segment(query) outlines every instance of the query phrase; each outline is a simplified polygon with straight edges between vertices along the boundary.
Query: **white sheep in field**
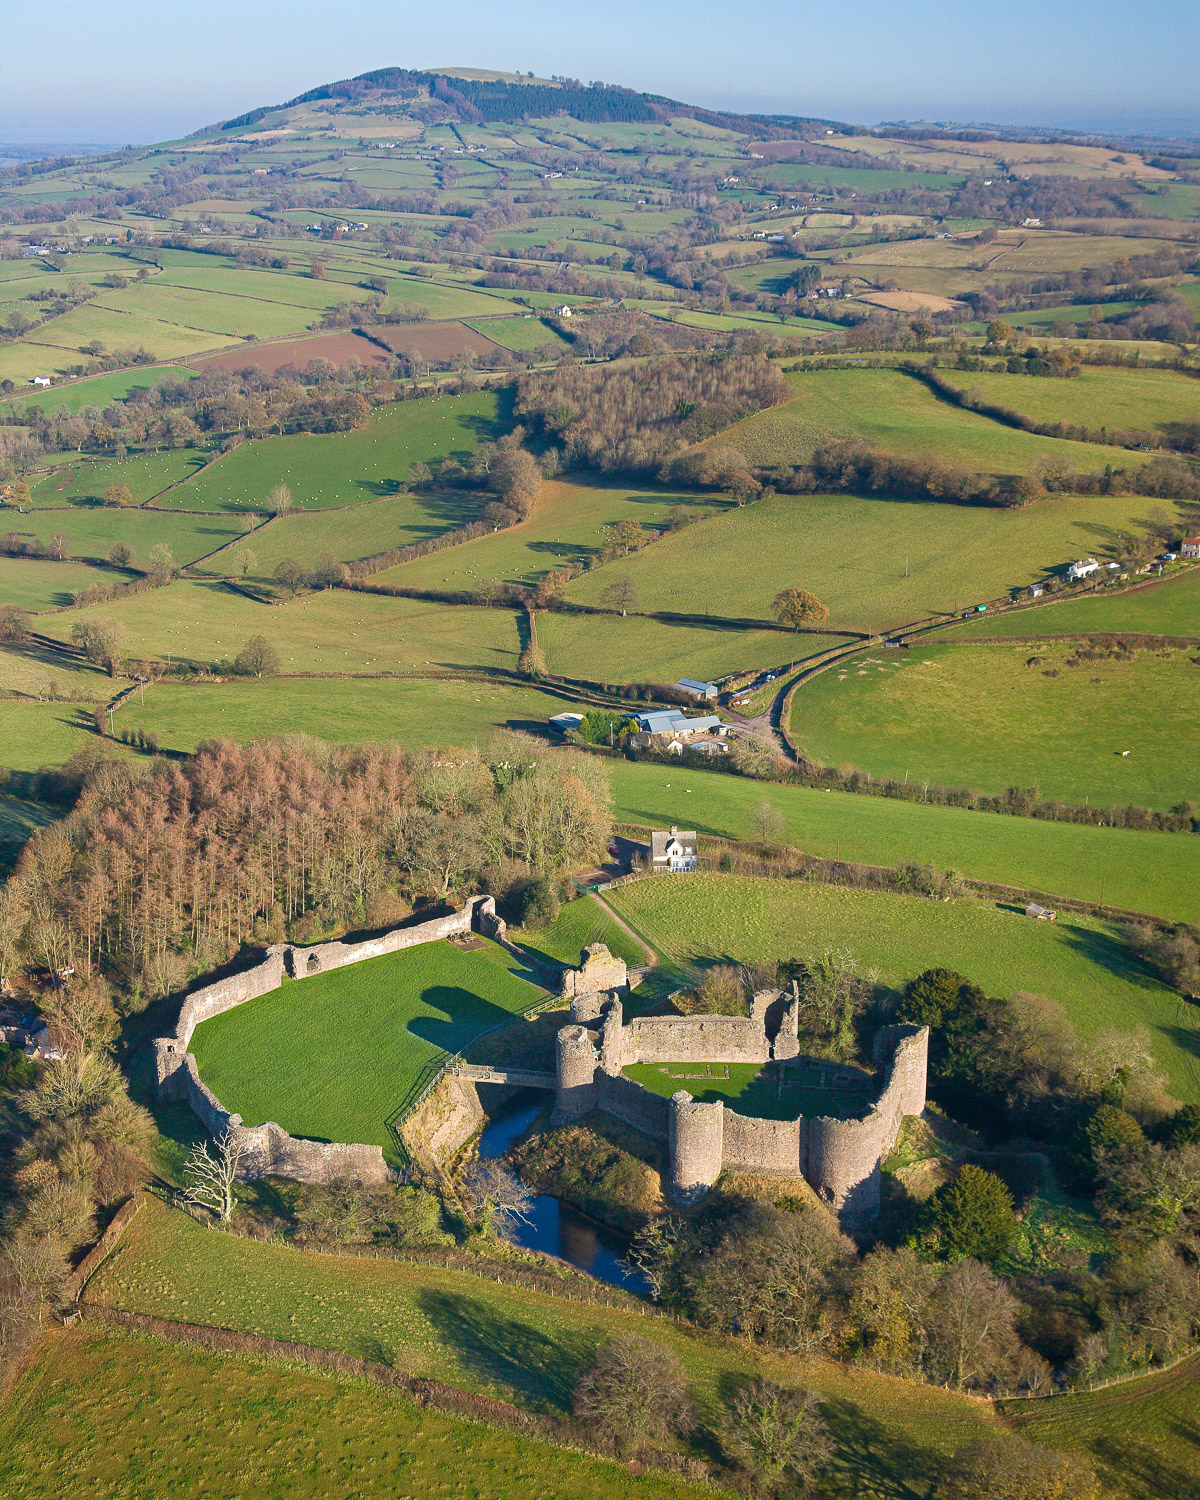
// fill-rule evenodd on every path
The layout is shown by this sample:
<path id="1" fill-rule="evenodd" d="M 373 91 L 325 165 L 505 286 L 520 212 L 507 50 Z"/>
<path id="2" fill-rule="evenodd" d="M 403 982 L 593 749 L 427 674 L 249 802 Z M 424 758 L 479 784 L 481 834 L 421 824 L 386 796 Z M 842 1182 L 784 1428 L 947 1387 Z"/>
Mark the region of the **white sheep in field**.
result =
<path id="1" fill-rule="evenodd" d="M 1119 753 L 1123 758 L 1127 757 L 1131 754 L 1129 750 L 1124 750 Z"/>

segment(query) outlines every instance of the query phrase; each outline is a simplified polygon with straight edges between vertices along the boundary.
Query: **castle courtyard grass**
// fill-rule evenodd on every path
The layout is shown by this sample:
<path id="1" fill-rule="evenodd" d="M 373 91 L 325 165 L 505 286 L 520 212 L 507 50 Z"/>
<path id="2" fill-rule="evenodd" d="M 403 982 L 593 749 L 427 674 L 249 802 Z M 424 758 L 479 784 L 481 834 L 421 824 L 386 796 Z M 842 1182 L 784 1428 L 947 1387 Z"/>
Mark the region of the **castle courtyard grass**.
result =
<path id="1" fill-rule="evenodd" d="M 1082 1039 L 1091 1040 L 1105 1030 L 1144 1028 L 1170 1092 L 1183 1102 L 1200 1102 L 1200 1015 L 1132 956 L 1115 925 L 1064 911 L 1054 923 L 1031 921 L 1017 904 L 963 900 L 946 903 L 913 895 L 872 892 L 791 880 L 765 880 L 697 872 L 636 882 L 610 892 L 612 907 L 672 965 L 684 973 L 699 966 L 816 957 L 829 947 L 850 951 L 859 972 L 875 971 L 883 983 L 897 988 L 927 968 L 944 967 L 961 972 L 991 995 L 1007 999 L 1021 990 L 1048 997 L 1063 1007 Z"/>
<path id="2" fill-rule="evenodd" d="M 273 1120 L 293 1135 L 321 1140 L 376 1144 L 393 1154 L 394 1138 L 386 1123 L 437 1057 L 461 1049 L 482 1031 L 536 1004 L 542 992 L 508 952 L 488 942 L 481 950 L 465 951 L 441 940 L 297 980 L 201 1024 L 190 1042 L 203 1080 L 229 1111 L 239 1113 L 248 1126 Z"/>
<path id="3" fill-rule="evenodd" d="M 650 1092 L 669 1099 L 681 1089 L 702 1103 L 723 1102 L 726 1108 L 749 1118 L 792 1120 L 802 1116 L 840 1116 L 847 1110 L 856 1111 L 871 1099 L 871 1077 L 855 1068 L 803 1057 L 782 1067 L 783 1079 L 780 1083 L 781 1064 L 729 1063 L 630 1064 L 623 1069 L 624 1074 Z"/>

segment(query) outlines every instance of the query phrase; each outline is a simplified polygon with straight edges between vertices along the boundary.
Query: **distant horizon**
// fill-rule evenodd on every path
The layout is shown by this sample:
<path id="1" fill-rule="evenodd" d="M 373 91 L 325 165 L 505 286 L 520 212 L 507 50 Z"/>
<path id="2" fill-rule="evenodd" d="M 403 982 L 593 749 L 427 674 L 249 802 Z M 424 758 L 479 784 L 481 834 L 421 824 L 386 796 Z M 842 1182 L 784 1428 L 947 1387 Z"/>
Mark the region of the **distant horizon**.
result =
<path id="1" fill-rule="evenodd" d="M 118 17 L 102 16 L 83 0 L 62 0 L 49 47 L 42 15 L 25 6 L 9 17 L 0 69 L 0 140 L 17 144 L 108 141 L 139 144 L 175 139 L 257 107 L 281 102 L 312 87 L 384 66 L 477 68 L 601 79 L 713 109 L 768 115 L 786 113 L 865 123 L 920 117 L 971 124 L 982 119 L 1013 128 L 1200 138 L 1200 109 L 1192 65 L 1200 45 L 1200 8 L 1191 0 L 1143 0 L 1133 20 L 1122 0 L 1011 0 L 1001 9 L 979 13 L 944 0 L 917 0 L 902 8 L 887 0 L 859 0 L 849 13 L 797 0 L 746 0 L 735 16 L 702 0 L 661 0 L 651 8 L 632 0 L 611 0 L 604 13 L 568 12 L 554 0 L 529 0 L 516 11 L 499 10 L 478 0 L 451 0 L 432 11 L 381 0 L 359 0 L 353 27 L 319 0 L 209 0 L 201 20 L 187 8 L 166 9 L 148 0 L 129 0 Z"/>
<path id="2" fill-rule="evenodd" d="M 1033 135 L 1055 133 L 1193 141 L 1200 145 L 1200 110 L 1193 116 L 1143 114 L 1124 117 L 1111 115 L 1044 117 L 1038 120 L 1015 117 L 1011 119 L 979 119 L 926 116 L 882 115 L 872 120 L 822 114 L 818 110 L 776 104 L 775 108 L 754 107 L 748 102 L 680 96 L 675 101 L 719 112 L 738 113 L 778 120 L 807 115 L 865 129 L 884 130 L 888 128 L 999 131 L 1023 131 Z M 183 139 L 246 111 L 215 113 L 199 123 L 189 121 L 174 130 L 102 140 L 82 138 L 81 134 L 54 136 L 31 125 L 27 135 L 11 131 L 0 136 L 0 157 L 9 145 L 25 152 L 41 146 L 49 152 L 73 147 L 82 154 L 99 154 L 132 146 L 139 149 L 165 141 Z M 245 109 L 283 105 L 284 98 L 271 98 L 249 105 Z M 315 80 L 308 88 L 339 80 L 332 77 Z M 656 93 L 660 90 L 639 89 L 635 92 Z"/>

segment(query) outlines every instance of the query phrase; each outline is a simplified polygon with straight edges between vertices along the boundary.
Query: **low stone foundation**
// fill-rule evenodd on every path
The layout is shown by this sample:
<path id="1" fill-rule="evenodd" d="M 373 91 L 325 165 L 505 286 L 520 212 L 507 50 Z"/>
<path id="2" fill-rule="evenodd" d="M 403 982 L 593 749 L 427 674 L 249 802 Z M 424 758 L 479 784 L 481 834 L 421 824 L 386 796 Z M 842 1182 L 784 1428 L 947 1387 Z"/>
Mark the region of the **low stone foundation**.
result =
<path id="1" fill-rule="evenodd" d="M 281 987 L 285 973 L 296 979 L 431 942 L 476 932 L 503 943 L 506 927 L 489 895 L 470 899 L 461 911 L 356 943 L 336 942 L 306 947 L 275 945 L 259 965 L 208 985 L 183 998 L 174 1033 L 154 1040 L 156 1081 L 158 1096 L 187 1103 L 212 1135 L 234 1134 L 244 1153 L 238 1176 L 249 1181 L 275 1175 L 320 1184 L 351 1177 L 378 1186 L 394 1177 L 378 1145 L 321 1142 L 293 1137 L 274 1121 L 248 1128 L 237 1114 L 228 1112 L 200 1079 L 195 1057 L 187 1050 L 196 1027 L 204 1021 Z"/>

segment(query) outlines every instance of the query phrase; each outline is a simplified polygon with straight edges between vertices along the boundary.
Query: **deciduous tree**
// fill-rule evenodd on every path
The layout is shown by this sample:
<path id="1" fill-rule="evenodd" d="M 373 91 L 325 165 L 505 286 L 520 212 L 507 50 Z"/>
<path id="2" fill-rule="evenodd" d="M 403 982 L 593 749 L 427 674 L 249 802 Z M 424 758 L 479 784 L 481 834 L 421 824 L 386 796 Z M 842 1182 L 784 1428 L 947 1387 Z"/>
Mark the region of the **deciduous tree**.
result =
<path id="1" fill-rule="evenodd" d="M 828 608 L 810 591 L 797 587 L 782 590 L 773 600 L 773 608 L 780 623 L 796 630 L 822 624 L 829 616 Z"/>

